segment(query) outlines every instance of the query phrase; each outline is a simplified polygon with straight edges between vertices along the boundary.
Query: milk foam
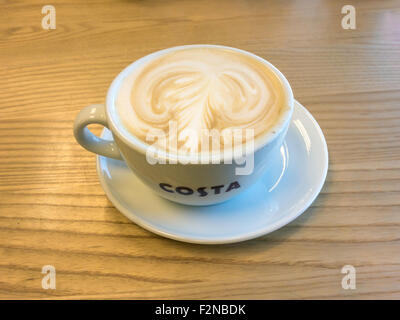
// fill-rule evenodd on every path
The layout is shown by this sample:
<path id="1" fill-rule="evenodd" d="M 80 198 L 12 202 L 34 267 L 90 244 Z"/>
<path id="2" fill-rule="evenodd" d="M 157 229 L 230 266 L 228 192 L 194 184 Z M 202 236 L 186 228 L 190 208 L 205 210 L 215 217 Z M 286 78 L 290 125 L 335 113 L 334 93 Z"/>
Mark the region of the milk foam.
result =
<path id="1" fill-rule="evenodd" d="M 255 139 L 270 131 L 277 122 L 283 110 L 285 102 L 284 91 L 278 77 L 264 64 L 251 56 L 225 48 L 193 47 L 170 52 L 157 57 L 143 64 L 137 68 L 123 80 L 115 101 L 116 108 L 122 124 L 131 134 L 148 143 L 148 135 L 156 129 L 163 131 L 169 141 L 177 138 L 178 143 L 158 145 L 168 151 L 191 151 L 200 150 L 199 139 L 205 130 L 216 130 L 221 133 L 220 147 L 229 146 L 223 138 L 223 133 L 235 129 L 253 129 Z M 173 132 L 169 130 L 171 121 L 176 122 L 177 130 Z M 190 136 L 188 132 L 197 133 L 197 140 Z M 246 136 L 243 134 L 242 143 L 246 143 Z"/>

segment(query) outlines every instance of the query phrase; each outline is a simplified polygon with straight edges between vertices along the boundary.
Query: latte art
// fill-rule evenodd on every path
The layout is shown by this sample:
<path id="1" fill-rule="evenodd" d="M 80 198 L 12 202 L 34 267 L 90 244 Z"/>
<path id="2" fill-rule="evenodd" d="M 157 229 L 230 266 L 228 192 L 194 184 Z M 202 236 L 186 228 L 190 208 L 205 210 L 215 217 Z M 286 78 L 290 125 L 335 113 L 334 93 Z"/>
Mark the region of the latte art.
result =
<path id="1" fill-rule="evenodd" d="M 171 151 L 181 151 L 194 152 L 201 151 L 200 142 L 205 133 L 215 130 L 219 133 L 219 145 L 223 148 L 231 145 L 224 137 L 238 129 L 252 129 L 255 139 L 269 131 L 278 120 L 283 108 L 283 89 L 277 77 L 266 65 L 254 58 L 233 50 L 216 48 L 194 47 L 164 54 L 143 64 L 124 79 L 116 100 L 116 105 L 119 116 L 125 128 L 132 134 L 146 143 L 150 135 L 160 131 L 164 132 L 168 141 L 177 141 L 177 143 L 158 144 L 158 147 Z M 171 122 L 175 124 L 176 130 L 170 130 Z M 242 143 L 246 143 L 246 135 L 242 135 Z"/>

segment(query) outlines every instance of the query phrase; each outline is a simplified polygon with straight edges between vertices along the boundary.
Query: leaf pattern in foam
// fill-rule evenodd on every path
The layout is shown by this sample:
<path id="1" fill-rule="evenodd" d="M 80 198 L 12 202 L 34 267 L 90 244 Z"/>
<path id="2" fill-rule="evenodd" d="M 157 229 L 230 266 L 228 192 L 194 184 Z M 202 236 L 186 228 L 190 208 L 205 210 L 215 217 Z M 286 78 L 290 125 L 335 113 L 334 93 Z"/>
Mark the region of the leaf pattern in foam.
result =
<path id="1" fill-rule="evenodd" d="M 168 136 L 169 140 L 178 139 L 178 149 L 190 152 L 198 151 L 200 139 L 205 129 L 229 130 L 240 128 L 255 128 L 255 135 L 264 127 L 259 124 L 271 111 L 269 107 L 275 100 L 272 90 L 268 90 L 266 82 L 257 71 L 250 68 L 243 70 L 242 66 L 232 65 L 215 67 L 211 70 L 202 64 L 191 61 L 181 61 L 176 64 L 164 65 L 149 72 L 143 82 L 145 86 L 136 90 L 144 93 L 142 99 L 137 101 L 135 111 L 140 122 L 138 126 L 143 131 L 156 127 L 164 129 L 169 134 L 167 129 L 169 121 L 177 121 L 177 136 Z"/>

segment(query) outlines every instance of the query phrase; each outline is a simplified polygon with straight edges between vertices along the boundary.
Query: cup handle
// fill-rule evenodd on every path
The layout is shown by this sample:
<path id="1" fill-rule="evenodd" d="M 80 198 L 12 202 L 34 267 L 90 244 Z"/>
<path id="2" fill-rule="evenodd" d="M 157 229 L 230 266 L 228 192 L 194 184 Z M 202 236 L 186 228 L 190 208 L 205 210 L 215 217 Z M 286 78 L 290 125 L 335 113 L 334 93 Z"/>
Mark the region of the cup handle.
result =
<path id="1" fill-rule="evenodd" d="M 115 142 L 103 139 L 98 137 L 91 132 L 87 127 L 90 124 L 100 124 L 108 128 L 108 125 L 106 117 L 105 106 L 104 104 L 93 104 L 81 110 L 77 116 L 74 123 L 74 135 L 78 143 L 83 147 L 89 151 L 100 155 L 116 159 L 122 160 L 122 158 L 118 148 Z"/>

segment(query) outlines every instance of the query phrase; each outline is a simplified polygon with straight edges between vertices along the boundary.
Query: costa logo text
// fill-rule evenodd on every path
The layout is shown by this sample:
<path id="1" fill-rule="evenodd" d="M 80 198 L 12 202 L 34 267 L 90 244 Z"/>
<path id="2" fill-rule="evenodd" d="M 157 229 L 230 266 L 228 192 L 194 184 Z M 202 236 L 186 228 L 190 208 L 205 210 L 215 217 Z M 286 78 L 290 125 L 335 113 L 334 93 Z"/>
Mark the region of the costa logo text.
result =
<path id="1" fill-rule="evenodd" d="M 196 194 L 200 197 L 203 197 L 212 194 L 216 195 L 224 192 L 228 192 L 234 189 L 240 188 L 240 184 L 236 181 L 226 185 L 219 185 L 208 187 L 199 187 L 194 189 L 187 187 L 183 186 L 179 186 L 175 187 L 170 184 L 166 183 L 159 183 L 160 188 L 167 192 L 172 193 L 176 193 L 187 196 L 191 195 Z"/>

